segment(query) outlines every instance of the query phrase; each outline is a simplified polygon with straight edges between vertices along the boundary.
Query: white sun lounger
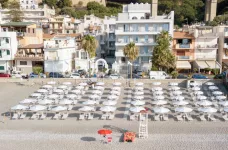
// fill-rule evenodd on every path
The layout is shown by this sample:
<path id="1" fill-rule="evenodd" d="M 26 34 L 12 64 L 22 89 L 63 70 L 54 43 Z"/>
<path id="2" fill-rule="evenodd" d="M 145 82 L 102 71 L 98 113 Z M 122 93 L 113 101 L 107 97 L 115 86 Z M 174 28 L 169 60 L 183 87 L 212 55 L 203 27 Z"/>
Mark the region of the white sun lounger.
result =
<path id="1" fill-rule="evenodd" d="M 85 118 L 84 114 L 80 114 L 79 119 L 80 120 L 84 120 Z"/>
<path id="2" fill-rule="evenodd" d="M 228 119 L 227 115 L 224 115 L 221 117 L 225 120 L 223 121 L 228 121 Z"/>
<path id="3" fill-rule="evenodd" d="M 24 119 L 26 116 L 26 114 L 22 114 L 20 117 L 20 119 Z"/>
<path id="4" fill-rule="evenodd" d="M 176 117 L 177 121 L 183 121 L 183 119 L 181 115 L 177 115 Z"/>
<path id="5" fill-rule="evenodd" d="M 40 117 L 40 120 L 42 120 L 46 118 L 46 114 L 42 114 Z"/>
<path id="6" fill-rule="evenodd" d="M 215 121 L 217 120 L 213 117 L 208 117 L 210 121 Z"/>
<path id="7" fill-rule="evenodd" d="M 106 120 L 107 119 L 107 115 L 105 114 L 104 113 L 101 117 L 101 120 Z"/>
<path id="8" fill-rule="evenodd" d="M 19 115 L 16 113 L 14 113 L 12 118 L 10 119 L 18 119 Z"/>
<path id="9" fill-rule="evenodd" d="M 135 120 L 135 115 L 130 115 L 130 119 L 131 121 Z"/>
<path id="10" fill-rule="evenodd" d="M 199 117 L 201 121 L 206 121 L 206 119 L 204 115 L 202 115 Z"/>
<path id="11" fill-rule="evenodd" d="M 60 119 L 58 118 L 62 115 L 58 114 L 54 114 L 56 115 L 52 118 L 53 120 Z"/>
<path id="12" fill-rule="evenodd" d="M 190 116 L 186 116 L 187 121 L 193 121 L 193 118 Z"/>
<path id="13" fill-rule="evenodd" d="M 164 116 L 163 119 L 164 121 L 168 121 L 168 119 L 169 121 L 168 116 Z"/>
<path id="14" fill-rule="evenodd" d="M 63 114 L 61 119 L 64 120 L 68 117 L 68 113 L 65 113 Z"/>
<path id="15" fill-rule="evenodd" d="M 33 120 L 37 118 L 38 116 L 35 112 L 35 115 L 34 113 L 30 119 Z"/>
<path id="16" fill-rule="evenodd" d="M 154 116 L 154 121 L 160 121 L 160 117 L 157 115 Z"/>
<path id="17" fill-rule="evenodd" d="M 114 114 L 110 114 L 108 118 L 108 120 L 110 120 L 114 119 L 115 114 L 114 116 Z"/>
<path id="18" fill-rule="evenodd" d="M 88 117 L 88 120 L 92 120 L 94 116 L 92 115 L 94 114 L 90 114 Z"/>

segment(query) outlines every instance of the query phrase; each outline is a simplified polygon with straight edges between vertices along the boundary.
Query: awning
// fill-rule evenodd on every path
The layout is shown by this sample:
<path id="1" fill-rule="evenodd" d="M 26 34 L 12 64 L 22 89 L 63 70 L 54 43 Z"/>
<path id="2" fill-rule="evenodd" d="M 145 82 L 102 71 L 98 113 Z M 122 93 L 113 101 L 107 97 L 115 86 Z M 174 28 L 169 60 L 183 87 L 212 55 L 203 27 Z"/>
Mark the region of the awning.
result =
<path id="1" fill-rule="evenodd" d="M 213 68 L 214 70 L 214 68 L 219 69 L 220 68 L 219 64 L 215 61 L 206 61 L 207 65 L 208 63 L 209 68 Z"/>
<path id="2" fill-rule="evenodd" d="M 177 61 L 176 65 L 177 69 L 191 69 L 191 63 L 190 65 L 189 61 Z"/>
<path id="3" fill-rule="evenodd" d="M 202 69 L 209 68 L 209 65 L 205 62 L 207 61 L 195 61 L 198 67 L 198 68 Z"/>

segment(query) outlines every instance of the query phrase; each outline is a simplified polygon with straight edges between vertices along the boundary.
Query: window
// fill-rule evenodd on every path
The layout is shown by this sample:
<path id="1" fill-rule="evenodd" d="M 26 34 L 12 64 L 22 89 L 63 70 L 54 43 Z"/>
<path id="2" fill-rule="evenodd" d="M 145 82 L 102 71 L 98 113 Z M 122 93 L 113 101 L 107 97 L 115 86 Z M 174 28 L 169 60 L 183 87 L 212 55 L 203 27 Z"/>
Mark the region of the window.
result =
<path id="1" fill-rule="evenodd" d="M 124 32 L 130 31 L 129 30 L 129 26 L 126 24 L 124 24 Z"/>
<path id="2" fill-rule="evenodd" d="M 148 40 L 148 35 L 145 35 L 145 41 L 147 44 Z"/>
<path id="3" fill-rule="evenodd" d="M 10 50 L 7 50 L 7 55 L 10 55 Z"/>
<path id="4" fill-rule="evenodd" d="M 76 58 L 79 58 L 79 51 L 76 51 Z"/>
<path id="5" fill-rule="evenodd" d="M 73 29 L 73 33 L 76 33 L 75 29 L 74 31 Z"/>
<path id="6" fill-rule="evenodd" d="M 33 30 L 33 33 L 35 33 L 35 29 L 31 29 Z"/>
<path id="7" fill-rule="evenodd" d="M 133 16 L 135 17 L 132 17 L 132 20 L 137 20 L 137 17 Z"/>
<path id="8" fill-rule="evenodd" d="M 134 32 L 138 31 L 138 25 L 137 24 L 133 24 L 133 30 Z"/>
<path id="9" fill-rule="evenodd" d="M 124 62 L 126 61 L 126 58 L 125 57 L 121 57 L 121 61 Z"/>
<path id="10" fill-rule="evenodd" d="M 20 65 L 27 65 L 27 61 L 20 61 Z"/>
<path id="11" fill-rule="evenodd" d="M 67 30 L 67 33 L 69 33 L 69 30 Z"/>
<path id="12" fill-rule="evenodd" d="M 68 26 L 70 26 L 70 23 L 68 23 Z"/>
<path id="13" fill-rule="evenodd" d="M 141 62 L 145 62 L 149 63 L 149 57 L 141 57 Z"/>
<path id="14" fill-rule="evenodd" d="M 2 51 L 0 49 L 0 57 L 2 57 Z"/>
<path id="15" fill-rule="evenodd" d="M 5 70 L 4 67 L 5 66 L 0 66 L 0 70 Z"/>
<path id="16" fill-rule="evenodd" d="M 169 24 L 163 24 L 163 30 L 168 31 L 169 31 Z"/>
<path id="17" fill-rule="evenodd" d="M 149 30 L 149 25 L 147 24 L 145 24 L 145 31 L 148 32 Z"/>
<path id="18" fill-rule="evenodd" d="M 87 59 L 87 53 L 85 52 L 81 52 L 81 59 Z"/>
<path id="19" fill-rule="evenodd" d="M 124 43 L 128 43 L 129 36 L 128 38 L 128 36 L 124 36 Z"/>
<path id="20" fill-rule="evenodd" d="M 145 19 L 146 18 L 142 16 L 141 19 Z"/>
<path id="21" fill-rule="evenodd" d="M 26 4 L 28 4 L 28 1 L 26 1 Z M 26 7 L 28 7 L 27 5 Z"/>
<path id="22" fill-rule="evenodd" d="M 137 43 L 138 43 L 138 36 L 134 36 L 133 39 L 134 42 Z"/>
<path id="23" fill-rule="evenodd" d="M 9 41 L 9 38 L 6 38 L 6 42 L 8 45 Z"/>
<path id="24" fill-rule="evenodd" d="M 144 48 L 144 53 L 147 54 L 148 54 L 148 47 L 146 45 Z"/>
<path id="25" fill-rule="evenodd" d="M 55 44 L 58 44 L 58 40 L 55 40 Z"/>
<path id="26" fill-rule="evenodd" d="M 28 28 L 28 33 L 30 33 L 30 28 Z"/>

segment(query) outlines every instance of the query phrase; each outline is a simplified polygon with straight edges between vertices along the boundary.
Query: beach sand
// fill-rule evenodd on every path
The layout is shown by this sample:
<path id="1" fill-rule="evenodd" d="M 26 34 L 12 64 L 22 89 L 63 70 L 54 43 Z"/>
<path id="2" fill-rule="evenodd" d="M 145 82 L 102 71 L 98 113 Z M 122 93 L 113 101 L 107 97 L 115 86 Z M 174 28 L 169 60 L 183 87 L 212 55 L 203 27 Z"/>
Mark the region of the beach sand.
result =
<path id="1" fill-rule="evenodd" d="M 196 150 L 200 149 L 205 150 L 226 150 L 228 146 L 228 122 L 216 121 L 218 122 L 201 122 L 197 121 L 189 122 L 178 122 L 171 119 L 166 122 L 156 122 L 148 120 L 149 136 L 147 139 L 137 139 L 132 143 L 126 143 L 120 142 L 122 135 L 121 131 L 124 130 L 133 131 L 137 133 L 138 131 L 139 122 L 135 121 L 128 121 L 123 114 L 125 110 L 124 106 L 125 106 L 124 100 L 118 101 L 117 117 L 113 121 L 95 119 L 90 121 L 78 121 L 76 116 L 69 117 L 67 120 L 50 120 L 49 118 L 45 120 L 30 120 L 27 118 L 24 120 L 9 120 L 9 117 L 0 116 L 0 150 L 74 150 L 88 150 L 86 149 L 99 150 L 107 149 L 110 150 L 120 150 L 124 149 L 139 150 L 161 149 L 168 150 L 176 150 L 180 149 L 191 150 Z M 27 86 L 20 86 L 13 83 L 0 83 L 0 112 L 3 114 L 7 112 L 13 106 L 38 89 L 41 85 L 36 85 L 31 87 Z M 97 131 L 103 127 L 107 127 L 113 130 L 113 142 L 109 144 L 102 144 L 103 137 L 97 134 Z"/>

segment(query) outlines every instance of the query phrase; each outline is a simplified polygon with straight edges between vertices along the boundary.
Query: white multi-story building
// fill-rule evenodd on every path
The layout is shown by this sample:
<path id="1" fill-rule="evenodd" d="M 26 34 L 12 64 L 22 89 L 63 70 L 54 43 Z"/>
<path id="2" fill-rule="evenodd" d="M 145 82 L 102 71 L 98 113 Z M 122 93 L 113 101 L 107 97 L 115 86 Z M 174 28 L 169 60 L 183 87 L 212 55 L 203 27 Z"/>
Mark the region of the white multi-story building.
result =
<path id="1" fill-rule="evenodd" d="M 125 74 L 127 69 L 126 66 L 127 65 L 126 61 L 127 61 L 123 53 L 123 49 L 125 45 L 126 45 L 130 42 L 134 42 L 139 47 L 140 51 L 138 59 L 133 64 L 135 70 L 139 69 L 143 71 L 148 71 L 152 66 L 151 62 L 151 58 L 153 49 L 156 44 L 156 38 L 158 34 L 162 31 L 168 31 L 171 36 L 173 36 L 174 12 L 172 11 L 167 15 L 161 16 L 157 16 L 157 3 L 153 3 L 151 8 L 151 5 L 147 3 L 145 4 L 142 3 L 138 4 L 139 3 L 134 4 L 132 3 L 127 5 L 123 5 L 123 12 L 118 14 L 118 17 L 116 23 L 116 31 L 115 29 L 116 41 L 115 45 L 116 47 L 116 51 L 115 53 L 116 61 L 113 66 L 113 69 L 117 72 Z"/>
<path id="2" fill-rule="evenodd" d="M 209 26 L 197 26 L 195 30 L 194 31 L 194 35 L 196 39 L 195 50 L 195 60 L 193 64 L 193 67 L 199 69 L 211 68 L 212 69 L 216 68 L 218 69 L 222 66 L 216 61 L 217 59 L 218 55 L 218 41 L 219 35 L 218 37 L 217 31 L 213 30 L 213 27 Z"/>
<path id="3" fill-rule="evenodd" d="M 26 3 L 27 1 L 25 0 L 24 0 L 25 4 L 22 4 L 22 0 L 21 1 L 21 10 L 23 13 L 23 22 L 29 22 L 42 23 L 46 23 L 51 16 L 55 15 L 55 11 L 54 9 L 50 9 L 47 5 L 44 5 L 43 8 L 38 8 L 38 4 L 36 4 L 35 5 L 35 1 L 29 1 L 31 3 L 27 4 Z M 7 9 L 0 9 L 0 24 L 10 22 L 10 17 L 8 13 L 10 11 Z M 33 2 L 34 4 L 32 4 Z"/>
<path id="4" fill-rule="evenodd" d="M 45 60 L 44 65 L 44 71 L 47 72 L 62 72 L 60 73 L 71 72 L 74 68 L 75 70 L 74 66 L 75 44 L 75 38 L 68 37 L 66 36 L 56 35 L 56 36 L 48 41 L 44 41 L 44 56 Z"/>
<path id="5" fill-rule="evenodd" d="M 38 4 L 36 0 L 20 0 L 20 7 L 22 10 L 27 9 L 38 9 Z"/>
<path id="6" fill-rule="evenodd" d="M 17 51 L 17 36 L 16 32 L 1 32 L 0 30 L 0 72 L 6 73 L 8 72 L 9 74 L 9 69 L 14 66 L 13 60 L 14 60 L 15 55 Z"/>

